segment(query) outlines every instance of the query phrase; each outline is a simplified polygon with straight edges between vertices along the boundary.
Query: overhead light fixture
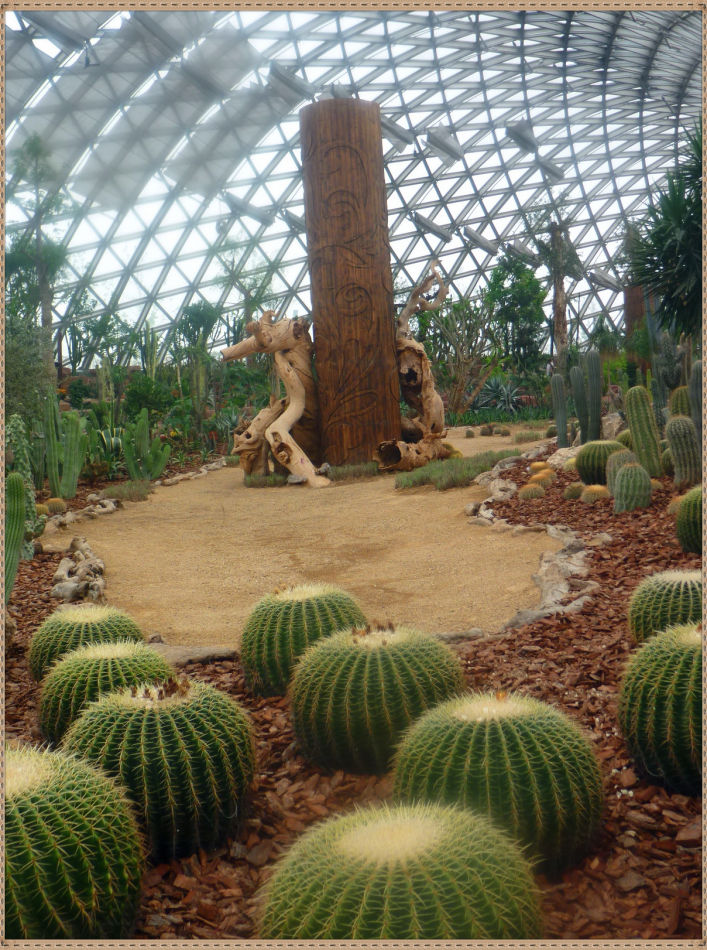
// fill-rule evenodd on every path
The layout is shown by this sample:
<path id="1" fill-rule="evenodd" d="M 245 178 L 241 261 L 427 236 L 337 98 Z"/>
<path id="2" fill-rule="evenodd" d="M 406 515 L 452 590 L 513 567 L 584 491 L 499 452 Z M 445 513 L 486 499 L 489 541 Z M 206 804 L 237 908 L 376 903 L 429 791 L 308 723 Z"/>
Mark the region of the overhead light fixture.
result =
<path id="1" fill-rule="evenodd" d="M 466 225 L 463 229 L 464 236 L 466 236 L 470 243 L 487 251 L 489 254 L 494 255 L 498 252 L 500 241 L 493 242 L 484 237 L 476 231 Z"/>
<path id="2" fill-rule="evenodd" d="M 540 264 L 540 258 L 532 250 L 528 245 L 516 238 L 513 242 L 509 242 L 504 245 L 506 250 L 512 255 L 528 263 L 536 266 Z"/>
<path id="3" fill-rule="evenodd" d="M 306 226 L 304 218 L 286 209 L 280 211 L 280 216 L 284 219 L 290 229 L 294 231 L 303 232 L 306 230 Z"/>
<path id="4" fill-rule="evenodd" d="M 448 230 L 436 224 L 431 220 L 418 212 L 413 212 L 412 216 L 414 221 L 422 230 L 430 232 L 438 236 L 446 243 L 452 240 L 452 233 Z"/>
<path id="5" fill-rule="evenodd" d="M 312 85 L 296 76 L 293 72 L 277 63 L 271 63 L 268 76 L 268 86 L 276 95 L 294 106 L 304 99 L 313 99 L 316 91 Z"/>
<path id="6" fill-rule="evenodd" d="M 530 122 L 526 120 L 522 120 L 515 123 L 510 123 L 505 126 L 506 134 L 523 150 L 527 152 L 535 152 L 538 148 L 538 143 L 533 132 Z"/>
<path id="7" fill-rule="evenodd" d="M 460 160 L 464 158 L 464 152 L 451 131 L 441 127 L 437 127 L 427 131 L 427 144 L 431 149 L 439 154 L 447 160 L 456 161 Z"/>
<path id="8" fill-rule="evenodd" d="M 380 117 L 381 128 L 384 135 L 393 145 L 398 150 L 403 150 L 407 145 L 414 144 L 415 136 L 412 131 L 399 125 L 389 118 L 382 115 Z"/>
<path id="9" fill-rule="evenodd" d="M 589 272 L 588 276 L 593 283 L 599 287 L 610 290 L 619 291 L 623 290 L 623 285 L 619 279 L 607 271 L 601 268 L 596 268 Z"/>
<path id="10" fill-rule="evenodd" d="M 548 177 L 558 180 L 564 179 L 564 170 L 550 161 L 536 154 L 535 160 L 537 165 Z"/>
<path id="11" fill-rule="evenodd" d="M 260 209 L 237 197 L 225 192 L 222 196 L 230 209 L 235 215 L 251 217 L 265 225 L 273 223 L 273 213 L 264 209 Z"/>

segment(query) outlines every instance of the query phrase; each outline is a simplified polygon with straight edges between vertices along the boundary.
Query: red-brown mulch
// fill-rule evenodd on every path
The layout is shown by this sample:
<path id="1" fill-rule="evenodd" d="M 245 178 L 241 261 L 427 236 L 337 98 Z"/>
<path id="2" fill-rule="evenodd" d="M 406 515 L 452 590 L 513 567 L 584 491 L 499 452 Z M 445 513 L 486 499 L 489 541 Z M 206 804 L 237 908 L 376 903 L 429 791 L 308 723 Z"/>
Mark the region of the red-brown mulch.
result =
<path id="1" fill-rule="evenodd" d="M 600 584 L 588 604 L 575 614 L 554 615 L 494 637 L 454 645 L 464 663 L 469 686 L 479 689 L 516 689 L 556 705 L 582 724 L 592 737 L 604 773 L 607 805 L 602 833 L 590 856 L 553 883 L 541 877 L 547 938 L 640 939 L 701 938 L 701 799 L 670 793 L 642 776 L 630 759 L 617 727 L 616 707 L 618 688 L 627 657 L 635 648 L 626 625 L 626 607 L 631 591 L 645 575 L 669 568 L 700 568 L 700 557 L 681 552 L 667 505 L 676 492 L 667 478 L 648 509 L 615 515 L 608 500 L 589 507 L 579 501 L 563 501 L 562 490 L 577 474 L 560 472 L 544 498 L 527 503 L 514 498 L 493 506 L 497 515 L 517 524 L 552 523 L 570 526 L 586 541 L 605 531 L 612 540 L 589 549 L 589 579 Z M 247 694 L 238 661 L 187 665 L 185 672 L 232 694 L 250 711 L 256 731 L 259 762 L 246 820 L 238 837 L 213 852 L 149 867 L 135 936 L 157 938 L 248 938 L 256 936 L 256 894 L 279 856 L 307 826 L 357 803 L 380 800 L 390 795 L 391 779 L 327 771 L 306 763 L 295 747 L 286 699 L 257 699 Z M 37 686 L 29 678 L 25 653 L 32 633 L 54 606 L 47 593 L 60 556 L 43 554 L 21 564 L 9 608 L 18 623 L 18 637 L 6 656 L 6 736 L 41 741 L 36 725 Z M 503 474 L 521 484 L 527 479 L 526 462 Z"/>

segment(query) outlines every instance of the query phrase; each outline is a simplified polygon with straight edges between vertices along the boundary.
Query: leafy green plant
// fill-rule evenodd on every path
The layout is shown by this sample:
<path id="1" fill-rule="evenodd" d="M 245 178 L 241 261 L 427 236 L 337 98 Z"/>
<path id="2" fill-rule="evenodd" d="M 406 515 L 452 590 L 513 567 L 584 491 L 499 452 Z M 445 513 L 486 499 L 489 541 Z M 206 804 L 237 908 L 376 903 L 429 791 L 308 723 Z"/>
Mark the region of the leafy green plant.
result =
<path id="1" fill-rule="evenodd" d="M 438 805 L 382 805 L 366 807 L 325 821 L 299 837 L 264 888 L 260 938 L 264 940 L 478 940 L 540 937 L 542 930 L 538 891 L 527 863 L 510 839 L 482 816 L 463 809 Z"/>
<path id="2" fill-rule="evenodd" d="M 162 443 L 157 436 L 150 441 L 150 435 L 147 409 L 142 409 L 135 424 L 128 424 L 125 428 L 125 434 L 123 440 L 123 448 L 125 464 L 130 478 L 134 481 L 157 479 L 162 473 L 170 456 L 170 443 Z"/>
<path id="3" fill-rule="evenodd" d="M 686 571 L 676 570 L 656 573 L 644 579 L 637 587 L 630 598 L 628 610 L 628 621 L 629 629 L 635 641 L 640 643 L 670 626 L 693 622 L 698 623 L 702 616 L 702 576 L 700 571 Z"/>
<path id="4" fill-rule="evenodd" d="M 395 479 L 395 489 L 412 488 L 428 484 L 434 485 L 437 490 L 445 490 L 456 487 L 466 487 L 482 472 L 490 470 L 500 460 L 517 454 L 514 450 L 507 449 L 494 452 L 486 452 L 467 457 L 433 461 L 422 467 L 411 471 L 397 473 Z"/>
<path id="5" fill-rule="evenodd" d="M 84 762 L 64 754 L 10 744 L 5 753 L 5 936 L 7 940 L 117 939 L 130 937 L 139 902 L 144 860 L 142 844 L 133 815 L 122 788 Z"/>

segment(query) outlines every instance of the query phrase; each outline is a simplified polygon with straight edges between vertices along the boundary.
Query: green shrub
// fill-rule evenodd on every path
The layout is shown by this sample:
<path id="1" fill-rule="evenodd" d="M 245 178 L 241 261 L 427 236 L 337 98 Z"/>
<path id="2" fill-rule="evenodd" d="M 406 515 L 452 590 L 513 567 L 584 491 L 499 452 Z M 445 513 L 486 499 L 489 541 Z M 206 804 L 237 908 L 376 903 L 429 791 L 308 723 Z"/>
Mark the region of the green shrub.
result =
<path id="1" fill-rule="evenodd" d="M 460 660 L 448 647 L 430 636 L 408 629 L 359 629 L 353 628 L 323 640 L 311 647 L 301 658 L 292 678 L 290 693 L 294 732 L 299 745 L 306 757 L 328 767 L 360 772 L 383 772 L 388 767 L 395 745 L 405 728 L 427 708 L 459 692 L 464 684 Z"/>
<path id="2" fill-rule="evenodd" d="M 604 485 L 592 484 L 590 485 L 584 485 L 579 499 L 585 504 L 592 505 L 599 501 L 610 499 L 608 488 Z"/>
<path id="3" fill-rule="evenodd" d="M 527 484 L 518 490 L 518 498 L 523 501 L 528 500 L 532 500 L 544 497 L 545 493 L 545 488 L 539 483 L 536 482 Z"/>
<path id="4" fill-rule="evenodd" d="M 458 487 L 466 487 L 480 474 L 493 468 L 496 463 L 502 459 L 514 456 L 516 453 L 512 450 L 507 449 L 494 452 L 490 451 L 467 457 L 433 461 L 422 467 L 408 472 L 396 473 L 395 489 L 408 489 L 432 483 L 438 491 Z"/>
<path id="5" fill-rule="evenodd" d="M 326 474 L 330 480 L 336 482 L 353 480 L 363 478 L 375 477 L 381 474 L 377 462 L 373 461 L 371 462 L 336 466 L 332 466 Z"/>
<path id="6" fill-rule="evenodd" d="M 525 430 L 515 433 L 513 441 L 516 443 L 521 443 L 540 440 L 542 437 L 536 430 Z"/>
<path id="7" fill-rule="evenodd" d="M 649 639 L 631 659 L 621 685 L 618 712 L 620 727 L 632 755 L 651 780 L 659 779 L 674 791 L 699 796 L 701 789 L 702 736 L 702 635 L 694 623 L 670 628 Z"/>
<path id="8" fill-rule="evenodd" d="M 512 842 L 486 819 L 466 810 L 436 805 L 389 806 L 384 804 L 337 816 L 315 826 L 298 839 L 265 887 L 260 939 L 265 940 L 461 940 L 524 939 L 541 936 L 539 895 L 526 861 Z"/>
<path id="9" fill-rule="evenodd" d="M 549 705 L 518 694 L 473 693 L 450 700 L 425 713 L 406 733 L 396 753 L 394 794 L 403 800 L 460 804 L 487 815 L 541 861 L 544 871 L 555 874 L 583 858 L 597 833 L 603 809 L 602 779 L 598 762 L 590 742 L 572 720 Z"/>
<path id="10" fill-rule="evenodd" d="M 268 474 L 244 474 L 243 483 L 245 487 L 254 488 L 280 487 L 287 484 L 288 475 L 273 472 Z"/>
<path id="11" fill-rule="evenodd" d="M 112 643 L 122 639 L 141 641 L 145 638 L 136 623 L 125 613 L 115 608 L 90 604 L 63 606 L 54 611 L 40 626 L 31 639 L 28 658 L 31 676 L 36 680 L 40 680 L 54 661 L 85 644 Z"/>
<path id="12" fill-rule="evenodd" d="M 617 513 L 647 507 L 650 503 L 652 495 L 651 479 L 646 470 L 637 462 L 628 462 L 619 469 L 616 478 L 614 490 L 614 512 Z"/>
<path id="13" fill-rule="evenodd" d="M 228 467 L 240 467 L 240 457 L 237 455 L 227 455 L 224 457 L 225 465 Z"/>
<path id="14" fill-rule="evenodd" d="M 5 765 L 5 936 L 7 940 L 118 939 L 130 936 L 139 901 L 144 858 L 137 826 L 124 792 L 116 783 L 81 761 L 62 754 L 23 746 L 7 747 Z"/>
<path id="15" fill-rule="evenodd" d="M 674 570 L 656 573 L 647 577 L 636 587 L 629 601 L 628 614 L 629 629 L 635 641 L 640 643 L 670 626 L 694 622 L 698 623 L 702 616 L 702 576 L 699 570 L 689 571 Z"/>
<path id="16" fill-rule="evenodd" d="M 580 478 L 586 485 L 605 485 L 607 480 L 606 467 L 609 456 L 614 452 L 623 451 L 625 447 L 619 442 L 608 440 L 599 440 L 585 443 L 580 448 L 576 456 L 576 467 Z"/>
<path id="17" fill-rule="evenodd" d="M 257 603 L 246 622 L 241 639 L 240 655 L 248 688 L 256 693 L 266 695 L 283 694 L 287 687 L 295 662 L 311 644 L 340 630 L 367 622 L 359 605 L 347 592 L 330 585 L 305 585 L 270 594 Z"/>
<path id="18" fill-rule="evenodd" d="M 80 756 L 121 780 L 146 830 L 153 859 L 168 859 L 212 848 L 236 831 L 241 819 L 246 793 L 255 772 L 255 752 L 250 718 L 230 696 L 204 683 L 171 680 L 162 685 L 148 685 L 107 694 L 90 704 L 66 732 L 63 748 Z"/>
<path id="19" fill-rule="evenodd" d="M 684 552 L 702 554 L 702 486 L 698 485 L 690 490 L 683 496 L 678 509 L 676 523 L 676 531 L 679 542 Z"/>
<path id="20" fill-rule="evenodd" d="M 86 644 L 65 655 L 50 668 L 43 680 L 39 706 L 39 723 L 42 734 L 56 744 L 89 702 L 97 699 L 100 695 L 134 685 L 163 682 L 173 675 L 173 668 L 159 653 L 140 642 L 124 640 L 113 643 Z"/>
<path id="21" fill-rule="evenodd" d="M 102 493 L 104 497 L 124 501 L 136 502 L 145 501 L 154 490 L 154 486 L 150 480 L 129 480 L 111 485 L 103 489 Z"/>

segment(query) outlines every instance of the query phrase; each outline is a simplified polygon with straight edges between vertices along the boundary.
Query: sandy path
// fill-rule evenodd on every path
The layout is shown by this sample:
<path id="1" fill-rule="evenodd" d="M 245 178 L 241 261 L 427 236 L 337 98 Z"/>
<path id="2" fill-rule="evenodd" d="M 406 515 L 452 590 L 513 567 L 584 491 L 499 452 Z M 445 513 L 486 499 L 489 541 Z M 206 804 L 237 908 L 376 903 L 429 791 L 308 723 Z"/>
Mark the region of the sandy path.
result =
<path id="1" fill-rule="evenodd" d="M 496 629 L 519 609 L 537 604 L 540 594 L 531 579 L 543 551 L 561 546 L 543 533 L 518 536 L 469 525 L 463 506 L 473 498 L 484 497 L 477 486 L 440 493 L 429 487 L 398 493 L 393 488 L 394 476 L 337 484 L 319 491 L 300 486 L 264 489 L 245 489 L 238 468 L 227 468 L 168 487 L 158 487 L 146 502 L 132 503 L 109 517 L 81 522 L 80 532 L 106 564 L 107 601 L 129 611 L 149 634 L 159 633 L 172 644 L 235 644 L 254 602 L 277 586 L 319 581 L 337 584 L 356 596 L 369 619 L 411 624 L 431 632 L 462 632 L 473 627 Z M 465 454 L 510 445 L 510 439 L 476 439 L 455 441 Z"/>

